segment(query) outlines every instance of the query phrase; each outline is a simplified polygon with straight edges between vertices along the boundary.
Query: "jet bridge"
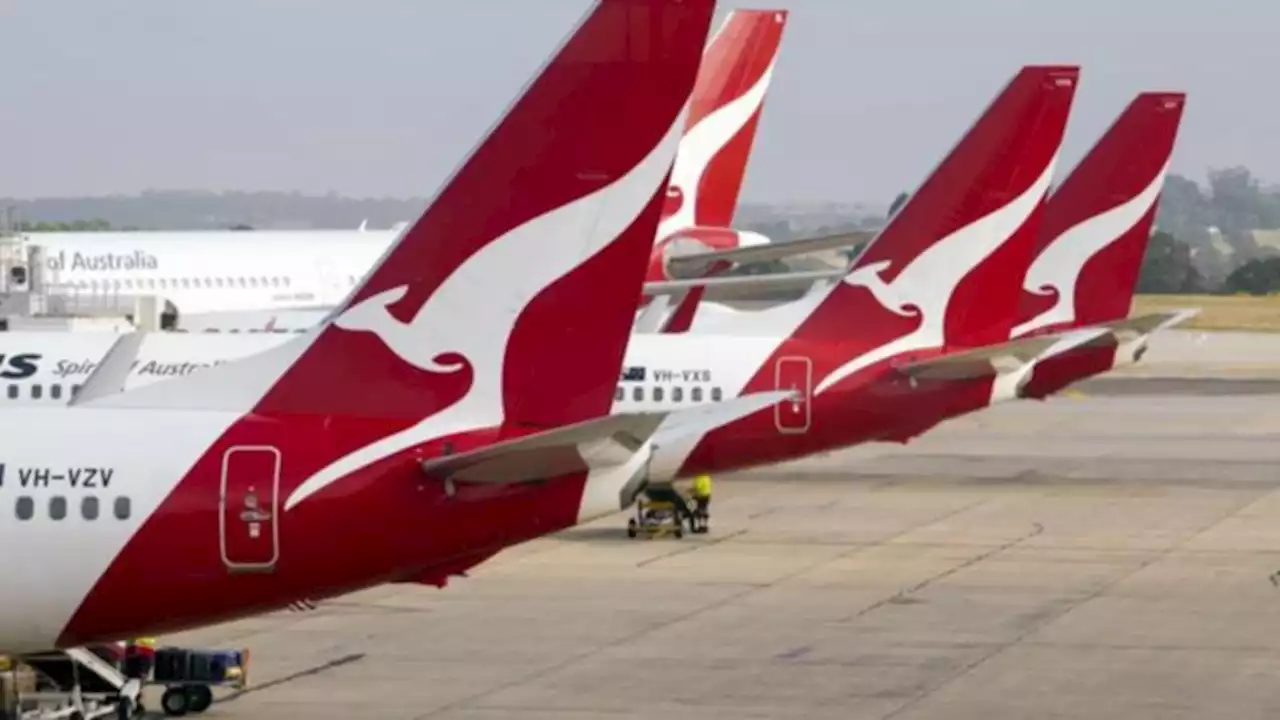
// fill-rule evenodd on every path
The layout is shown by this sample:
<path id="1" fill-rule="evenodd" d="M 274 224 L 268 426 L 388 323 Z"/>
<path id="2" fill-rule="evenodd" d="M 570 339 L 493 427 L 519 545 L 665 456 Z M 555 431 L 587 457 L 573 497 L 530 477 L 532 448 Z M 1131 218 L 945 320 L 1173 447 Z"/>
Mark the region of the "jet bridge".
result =
<path id="1" fill-rule="evenodd" d="M 115 285 L 97 284 L 86 287 L 62 281 L 45 260 L 45 250 L 30 234 L 0 234 L 0 330 L 58 329 L 105 329 L 119 331 L 123 329 L 161 330 L 171 328 L 177 321 L 177 308 L 160 296 L 127 292 Z"/>

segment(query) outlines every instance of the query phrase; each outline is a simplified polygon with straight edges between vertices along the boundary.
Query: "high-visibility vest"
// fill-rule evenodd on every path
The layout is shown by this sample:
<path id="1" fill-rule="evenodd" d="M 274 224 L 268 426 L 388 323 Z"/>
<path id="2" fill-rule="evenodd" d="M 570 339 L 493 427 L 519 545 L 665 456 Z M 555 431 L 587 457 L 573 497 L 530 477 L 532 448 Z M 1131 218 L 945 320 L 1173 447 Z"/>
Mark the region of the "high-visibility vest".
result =
<path id="1" fill-rule="evenodd" d="M 693 496 L 704 498 L 710 497 L 712 490 L 712 482 L 709 474 L 702 474 L 695 477 L 693 481 Z"/>

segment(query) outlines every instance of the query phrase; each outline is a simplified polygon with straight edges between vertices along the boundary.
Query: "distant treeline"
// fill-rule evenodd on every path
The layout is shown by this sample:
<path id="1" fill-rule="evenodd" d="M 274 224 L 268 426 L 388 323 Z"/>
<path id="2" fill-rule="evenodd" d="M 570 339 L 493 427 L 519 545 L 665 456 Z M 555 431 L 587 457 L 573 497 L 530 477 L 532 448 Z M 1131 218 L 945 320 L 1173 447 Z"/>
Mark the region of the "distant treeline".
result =
<path id="1" fill-rule="evenodd" d="M 427 202 L 427 198 L 348 198 L 335 195 L 308 195 L 278 192 L 203 192 L 157 191 L 134 196 L 22 199 L 0 199 L 0 209 L 7 209 L 14 223 L 24 223 L 34 228 L 43 223 L 73 224 L 91 218 L 110 227 L 149 230 L 222 229 L 235 226 L 282 229 L 293 228 L 354 228 L 367 221 L 369 228 L 388 228 L 419 215 Z"/>
<path id="2" fill-rule="evenodd" d="M 1157 214 L 1158 234 L 1152 239 L 1143 270 L 1140 288 L 1145 292 L 1280 292 L 1280 187 L 1262 183 L 1245 167 L 1210 170 L 1206 187 L 1176 173 L 1168 176 Z M 22 200 L 0 198 L 0 223 L 28 231 L 133 229 L 138 230 L 214 229 L 355 228 L 364 223 L 373 230 L 416 219 L 427 202 L 426 198 L 357 198 L 277 192 L 248 192 L 152 191 L 140 195 Z M 885 213 L 858 212 L 853 204 L 803 208 L 744 202 L 737 214 L 737 226 L 763 233 L 775 241 L 878 228 L 886 221 Z M 745 268 L 741 272 L 767 272 L 788 267 L 778 264 Z M 901 192 L 891 204 L 890 215 L 909 197 Z"/>
<path id="3" fill-rule="evenodd" d="M 336 195 L 309 195 L 279 192 L 224 192 L 152 191 L 133 196 L 21 199 L 0 198 L 0 221 L 6 211 L 14 224 L 34 228 L 68 224 L 103 223 L 113 228 L 152 230 L 221 229 L 236 226 L 246 226 L 261 229 L 355 228 L 365 221 L 369 228 L 387 228 L 416 218 L 426 206 L 428 198 L 349 198 Z M 787 208 L 754 203 L 744 203 L 737 214 L 745 222 L 770 222 L 787 213 Z M 825 222 L 841 222 L 849 217 L 836 212 L 820 213 Z"/>
<path id="4" fill-rule="evenodd" d="M 34 222 L 22 221 L 14 221 L 7 229 L 11 231 L 28 233 L 33 232 L 80 232 L 109 231 L 114 229 L 107 220 L 99 218 L 84 220 L 76 220 L 68 222 L 60 222 L 38 221 Z M 126 231 L 131 230 L 136 230 L 140 228 L 125 226 L 117 229 Z"/>

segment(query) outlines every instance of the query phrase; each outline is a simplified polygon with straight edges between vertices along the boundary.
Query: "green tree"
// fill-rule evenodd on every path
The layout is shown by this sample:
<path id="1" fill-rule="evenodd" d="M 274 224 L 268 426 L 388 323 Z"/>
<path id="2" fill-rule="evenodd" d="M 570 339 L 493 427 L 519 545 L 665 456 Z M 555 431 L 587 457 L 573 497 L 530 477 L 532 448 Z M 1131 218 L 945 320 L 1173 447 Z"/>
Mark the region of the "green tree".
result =
<path id="1" fill-rule="evenodd" d="M 1216 224 L 1215 212 L 1210 198 L 1206 196 L 1196 182 L 1176 174 L 1169 174 L 1166 178 L 1157 207 L 1156 226 L 1198 249 L 1211 246 L 1208 228 Z"/>
<path id="2" fill-rule="evenodd" d="M 1230 293 L 1247 293 L 1253 295 L 1265 295 L 1280 291 L 1280 257 L 1255 258 L 1238 267 L 1228 275 L 1223 285 L 1223 290 Z"/>
<path id="3" fill-rule="evenodd" d="M 27 233 L 50 232 L 97 232 L 108 231 L 112 229 L 110 223 L 100 218 L 85 220 L 77 220 L 69 222 L 52 222 L 44 221 L 15 223 L 18 231 Z"/>
<path id="4" fill-rule="evenodd" d="M 1188 243 L 1192 248 L 1191 257 L 1192 262 L 1204 281 L 1205 285 L 1211 288 L 1221 286 L 1235 266 L 1232 255 L 1224 253 L 1215 245 L 1211 243 L 1200 245 L 1193 243 Z M 1170 233 L 1176 237 L 1177 233 Z"/>
<path id="5" fill-rule="evenodd" d="M 1138 291 L 1144 293 L 1155 293 L 1168 294 L 1205 292 L 1206 286 L 1201 275 L 1193 264 L 1191 249 L 1187 244 L 1179 241 L 1166 232 L 1157 232 L 1151 238 L 1144 256 L 1138 283 Z"/>
<path id="6" fill-rule="evenodd" d="M 1242 259 L 1256 257 L 1258 246 L 1250 231 L 1263 227 L 1263 215 L 1267 213 L 1259 183 L 1246 167 L 1234 167 L 1209 171 L 1209 182 L 1212 198 L 1214 221 L 1226 241 L 1232 248 L 1236 257 Z"/>

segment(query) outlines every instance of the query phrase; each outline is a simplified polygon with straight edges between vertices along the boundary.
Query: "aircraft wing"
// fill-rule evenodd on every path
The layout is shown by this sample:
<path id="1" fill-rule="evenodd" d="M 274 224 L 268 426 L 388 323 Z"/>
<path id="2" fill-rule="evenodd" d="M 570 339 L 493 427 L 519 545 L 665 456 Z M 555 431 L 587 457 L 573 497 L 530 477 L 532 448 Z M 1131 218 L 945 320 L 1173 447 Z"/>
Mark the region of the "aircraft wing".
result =
<path id="1" fill-rule="evenodd" d="M 136 331 L 123 335 L 116 341 L 78 389 L 72 399 L 68 402 L 68 406 L 76 406 L 91 402 L 100 398 L 120 393 L 125 390 L 129 375 L 137 358 L 145 337 L 144 332 Z"/>
<path id="2" fill-rule="evenodd" d="M 846 248 L 870 240 L 876 233 L 869 231 L 855 231 L 812 238 L 777 242 L 728 250 L 676 255 L 667 259 L 668 272 L 677 277 L 687 277 L 698 273 L 711 263 L 727 261 L 737 265 L 781 260 L 800 255 Z"/>
<path id="3" fill-rule="evenodd" d="M 1200 309 L 1184 309 L 1149 314 L 1076 329 L 1036 336 L 898 366 L 898 370 L 910 376 L 923 379 L 964 379 L 1011 373 L 1024 369 L 1036 361 L 1086 345 L 1102 337 L 1110 335 L 1120 342 L 1129 341 L 1178 324 L 1198 314 Z"/>
<path id="4" fill-rule="evenodd" d="M 644 295 L 656 298 L 663 296 L 681 296 L 696 288 L 705 288 L 702 300 L 711 301 L 731 299 L 745 299 L 764 293 L 806 290 L 816 282 L 838 279 L 847 275 L 847 269 L 838 269 L 742 276 L 716 277 L 650 282 L 644 285 Z"/>
<path id="5" fill-rule="evenodd" d="M 1109 334 L 1110 330 L 1104 327 L 1092 327 L 1026 338 L 908 363 L 897 366 L 897 370 L 913 378 L 936 380 L 958 380 L 1002 375 L 1022 371 L 1038 360 L 1076 348 Z"/>
<path id="6" fill-rule="evenodd" d="M 1129 341 L 1179 324 L 1199 314 L 1200 308 L 1193 308 L 1160 312 L 1110 322 L 1100 326 L 1108 328 L 1120 341 Z"/>
<path id="7" fill-rule="evenodd" d="M 629 461 L 647 445 L 663 442 L 691 433 L 708 431 L 775 404 L 791 396 L 790 391 L 771 391 L 746 395 L 731 400 L 670 412 L 641 412 L 612 415 L 504 441 L 476 450 L 421 461 L 421 468 L 428 476 L 465 483 L 509 484 L 543 480 L 573 473 L 620 465 Z"/>

